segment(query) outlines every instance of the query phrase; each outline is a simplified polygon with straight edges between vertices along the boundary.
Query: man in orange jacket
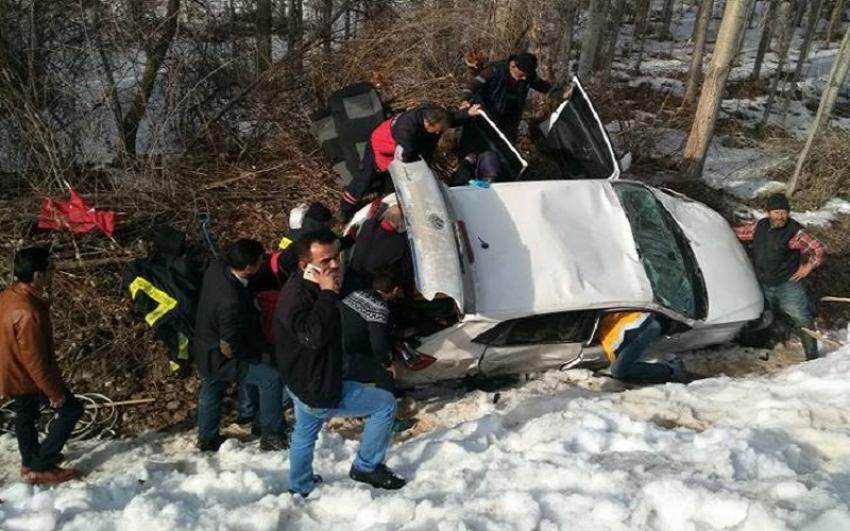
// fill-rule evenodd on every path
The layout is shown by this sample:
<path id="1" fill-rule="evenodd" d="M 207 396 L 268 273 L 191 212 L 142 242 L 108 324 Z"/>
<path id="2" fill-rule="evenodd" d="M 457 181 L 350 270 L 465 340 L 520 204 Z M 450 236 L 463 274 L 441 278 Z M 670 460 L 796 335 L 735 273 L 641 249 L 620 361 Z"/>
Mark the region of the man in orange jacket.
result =
<path id="1" fill-rule="evenodd" d="M 14 275 L 18 281 L 0 293 L 0 396 L 14 398 L 15 430 L 22 459 L 21 476 L 33 483 L 59 483 L 72 479 L 75 474 L 74 469 L 56 466 L 63 460 L 61 451 L 83 412 L 83 406 L 68 389 L 61 376 L 55 354 L 49 308 L 45 295 L 50 289 L 53 269 L 49 251 L 41 246 L 19 250 L 14 259 Z M 51 424 L 46 438 L 39 444 L 36 423 L 39 417 L 40 405 L 45 401 L 56 411 L 57 417 Z"/>

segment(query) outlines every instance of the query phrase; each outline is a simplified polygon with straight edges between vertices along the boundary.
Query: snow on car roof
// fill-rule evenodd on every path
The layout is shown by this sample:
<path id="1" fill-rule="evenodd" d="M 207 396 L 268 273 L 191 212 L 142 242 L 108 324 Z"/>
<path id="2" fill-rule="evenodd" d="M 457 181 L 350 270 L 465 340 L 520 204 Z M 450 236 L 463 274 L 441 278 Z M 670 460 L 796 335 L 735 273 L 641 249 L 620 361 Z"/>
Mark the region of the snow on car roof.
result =
<path id="1" fill-rule="evenodd" d="M 629 223 L 608 180 L 556 181 L 500 183 L 485 189 L 465 187 L 449 189 L 449 197 L 458 219 L 464 222 L 474 253 L 475 312 L 483 317 L 505 319 L 535 314 L 607 307 L 650 305 L 653 299 L 651 287 L 638 255 Z"/>

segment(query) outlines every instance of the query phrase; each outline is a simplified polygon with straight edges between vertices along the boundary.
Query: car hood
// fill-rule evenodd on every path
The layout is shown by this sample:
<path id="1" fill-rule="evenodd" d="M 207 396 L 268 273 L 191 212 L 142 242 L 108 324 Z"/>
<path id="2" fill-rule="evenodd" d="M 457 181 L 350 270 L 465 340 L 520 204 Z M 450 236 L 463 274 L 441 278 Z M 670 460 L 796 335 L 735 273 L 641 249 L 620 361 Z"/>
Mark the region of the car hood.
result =
<path id="1" fill-rule="evenodd" d="M 708 310 L 704 321 L 707 325 L 746 321 L 758 318 L 763 308 L 763 295 L 745 251 L 728 224 L 719 214 L 703 204 L 671 191 L 652 189 L 654 194 L 681 227 L 693 251 L 702 275 L 708 300 Z"/>
<path id="2" fill-rule="evenodd" d="M 609 182 L 605 180 L 576 180 L 508 183 L 495 184 L 487 189 L 464 187 L 448 189 L 448 198 L 457 219 L 463 222 L 471 245 L 475 311 L 481 318 L 504 319 L 541 313 L 624 306 L 647 307 L 654 303 L 650 284 L 638 255 L 629 223 Z"/>

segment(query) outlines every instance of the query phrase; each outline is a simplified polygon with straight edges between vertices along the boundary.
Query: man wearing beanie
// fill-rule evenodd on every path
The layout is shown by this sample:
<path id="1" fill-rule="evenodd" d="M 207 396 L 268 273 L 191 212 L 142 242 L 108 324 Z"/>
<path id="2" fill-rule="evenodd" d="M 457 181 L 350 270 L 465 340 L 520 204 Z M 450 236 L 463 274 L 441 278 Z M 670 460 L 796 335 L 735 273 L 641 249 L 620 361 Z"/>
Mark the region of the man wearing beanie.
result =
<path id="1" fill-rule="evenodd" d="M 824 261 L 825 251 L 823 244 L 806 232 L 800 223 L 790 217 L 790 204 L 785 194 L 777 193 L 770 196 L 767 203 L 767 217 L 751 224 L 735 228 L 739 240 L 751 242 L 752 263 L 764 294 L 766 308 L 783 314 L 790 318 L 802 343 L 807 361 L 818 357 L 817 341 L 801 328 L 814 328 L 814 309 L 802 280 Z"/>
<path id="2" fill-rule="evenodd" d="M 470 104 L 480 104 L 487 114 L 505 134 L 510 141 L 515 143 L 518 135 L 518 130 L 529 88 L 547 94 L 552 88 L 551 84 L 537 76 L 537 58 L 533 53 L 523 52 L 489 64 L 472 80 L 464 91 L 463 99 Z"/>

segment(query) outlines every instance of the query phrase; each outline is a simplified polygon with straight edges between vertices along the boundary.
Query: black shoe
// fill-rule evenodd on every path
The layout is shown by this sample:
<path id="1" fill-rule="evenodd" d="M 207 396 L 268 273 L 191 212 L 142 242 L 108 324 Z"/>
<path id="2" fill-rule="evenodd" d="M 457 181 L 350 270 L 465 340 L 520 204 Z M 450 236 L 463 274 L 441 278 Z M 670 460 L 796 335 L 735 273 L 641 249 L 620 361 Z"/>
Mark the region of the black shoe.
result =
<path id="1" fill-rule="evenodd" d="M 284 436 L 277 436 L 272 435 L 268 436 L 262 436 L 260 439 L 260 451 L 281 451 L 289 449 L 289 440 Z"/>
<path id="2" fill-rule="evenodd" d="M 311 477 L 313 478 L 314 486 L 318 485 L 323 483 L 323 479 L 321 475 L 315 474 Z M 306 499 L 309 495 L 309 493 L 301 493 L 290 488 L 288 491 L 290 495 L 298 495 Z"/>
<path id="3" fill-rule="evenodd" d="M 252 416 L 248 417 L 242 416 L 237 416 L 236 420 L 236 424 L 243 426 L 248 424 L 254 421 L 254 417 Z"/>
<path id="4" fill-rule="evenodd" d="M 226 439 L 219 434 L 214 438 L 207 441 L 198 441 L 197 445 L 198 449 L 202 452 L 217 452 L 222 444 Z"/>
<path id="5" fill-rule="evenodd" d="M 353 467 L 350 469 L 349 476 L 353 480 L 366 483 L 376 488 L 391 490 L 396 490 L 401 488 L 406 485 L 406 480 L 392 472 L 389 468 L 382 464 L 377 466 L 375 470 L 370 472 L 358 470 Z"/>

